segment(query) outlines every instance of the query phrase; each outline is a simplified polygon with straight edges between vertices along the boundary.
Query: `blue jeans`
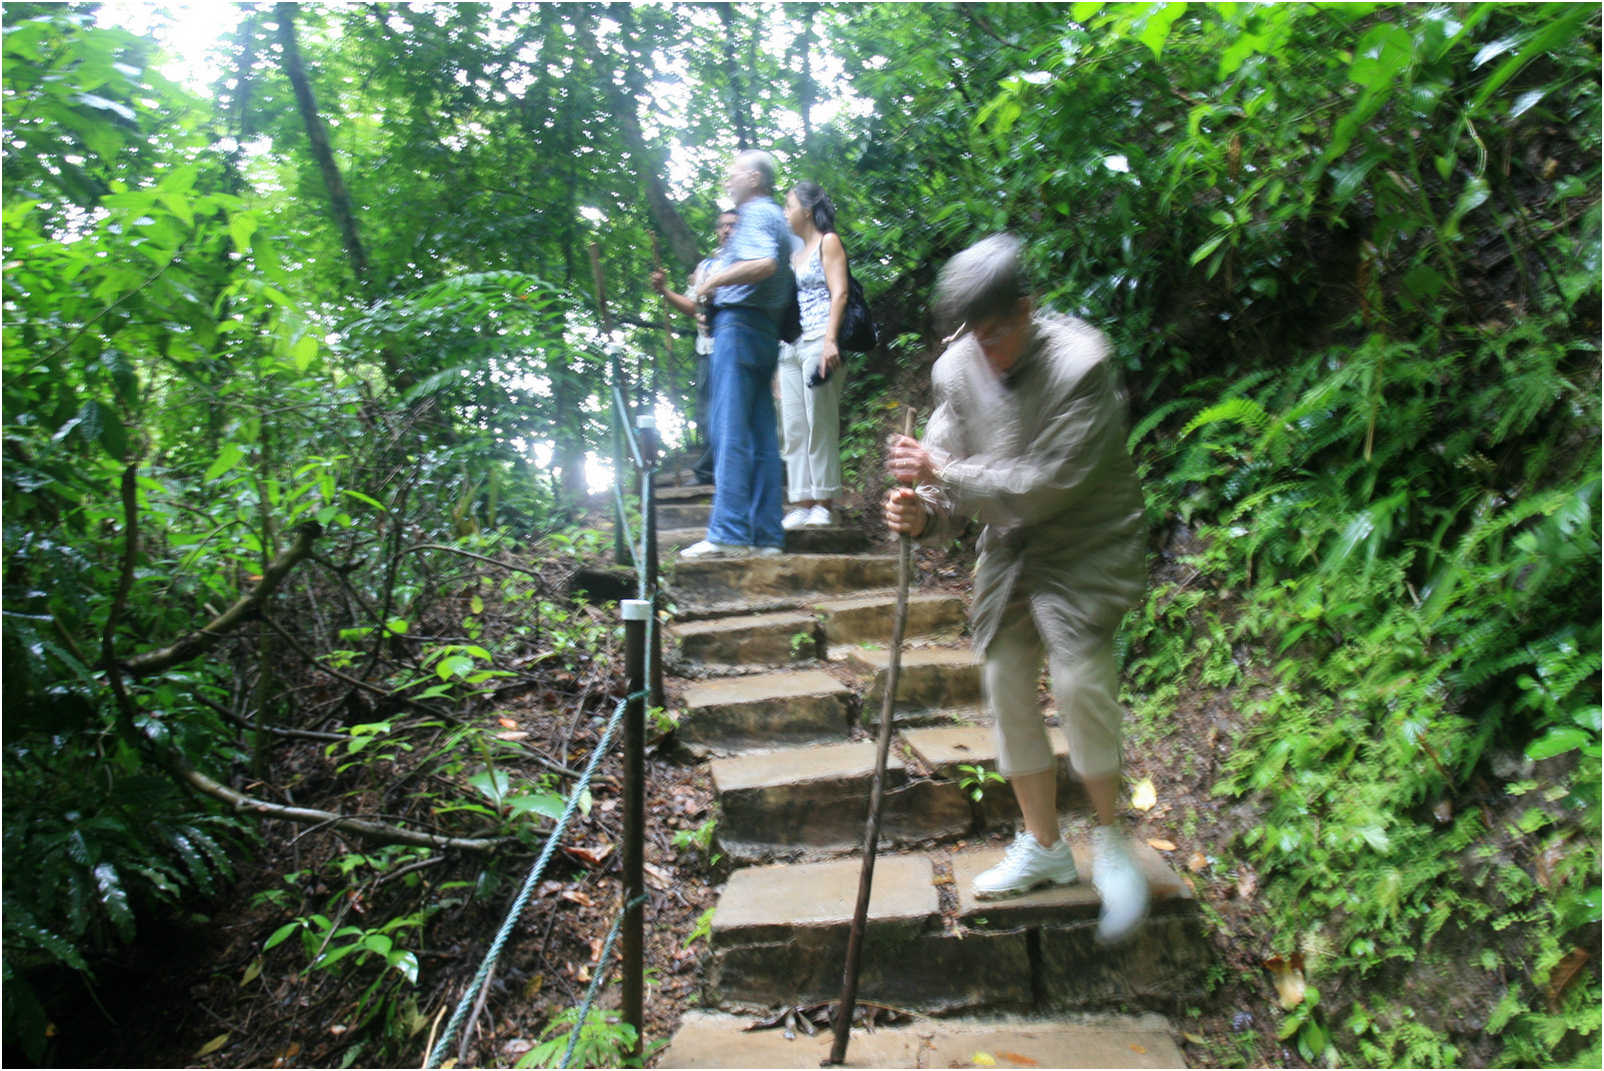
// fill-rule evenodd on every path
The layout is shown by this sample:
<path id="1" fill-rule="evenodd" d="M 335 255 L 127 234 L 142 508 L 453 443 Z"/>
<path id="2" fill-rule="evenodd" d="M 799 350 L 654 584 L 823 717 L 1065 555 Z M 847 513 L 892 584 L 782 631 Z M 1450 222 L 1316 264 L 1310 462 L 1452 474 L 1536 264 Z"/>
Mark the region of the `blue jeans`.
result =
<path id="1" fill-rule="evenodd" d="M 782 507 L 782 475 L 771 386 L 778 355 L 777 324 L 764 310 L 732 306 L 718 310 L 714 323 L 714 347 L 711 363 L 711 439 L 715 457 L 715 492 L 706 538 L 713 543 L 783 548 Z"/>

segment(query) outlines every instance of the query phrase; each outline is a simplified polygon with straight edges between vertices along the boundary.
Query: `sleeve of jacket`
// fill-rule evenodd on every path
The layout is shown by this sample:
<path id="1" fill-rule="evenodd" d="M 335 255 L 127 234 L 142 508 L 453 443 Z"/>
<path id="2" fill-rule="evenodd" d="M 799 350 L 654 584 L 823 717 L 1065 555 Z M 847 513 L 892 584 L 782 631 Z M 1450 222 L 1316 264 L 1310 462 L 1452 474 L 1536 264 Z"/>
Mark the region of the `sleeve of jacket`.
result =
<path id="1" fill-rule="evenodd" d="M 1112 437 L 1121 437 L 1124 423 L 1112 374 L 1104 361 L 1096 361 L 1078 378 L 1053 383 L 1054 396 L 1044 404 L 1047 416 L 1026 454 L 1001 458 L 982 452 L 949 457 L 938 472 L 949 501 L 949 512 L 978 516 L 987 523 L 1008 526 L 1033 524 L 1071 508 L 1096 492 Z"/>

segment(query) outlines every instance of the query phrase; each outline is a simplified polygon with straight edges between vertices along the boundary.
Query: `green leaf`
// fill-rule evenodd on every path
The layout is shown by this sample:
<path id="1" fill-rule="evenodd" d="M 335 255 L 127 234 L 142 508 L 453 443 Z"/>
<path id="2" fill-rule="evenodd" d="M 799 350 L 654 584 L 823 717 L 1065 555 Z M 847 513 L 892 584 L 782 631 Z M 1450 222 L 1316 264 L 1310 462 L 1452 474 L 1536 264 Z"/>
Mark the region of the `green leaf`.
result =
<path id="1" fill-rule="evenodd" d="M 1548 733 L 1529 744 L 1525 752 L 1527 757 L 1535 761 L 1549 758 L 1582 747 L 1595 737 L 1581 729 L 1564 727 L 1550 729 Z"/>
<path id="2" fill-rule="evenodd" d="M 503 770 L 490 770 L 486 769 L 470 776 L 467 782 L 499 808 L 507 795 L 510 784 L 508 774 Z"/>
<path id="3" fill-rule="evenodd" d="M 300 920 L 296 920 L 283 925 L 275 931 L 263 945 L 263 951 L 270 950 L 285 940 L 303 926 Z"/>
<path id="4" fill-rule="evenodd" d="M 443 680 L 449 680 L 453 677 L 462 677 L 473 669 L 475 664 L 473 658 L 463 655 L 452 655 L 440 660 L 436 667 L 436 674 Z"/>
<path id="5" fill-rule="evenodd" d="M 1389 84 L 1412 64 L 1414 53 L 1414 41 L 1408 32 L 1393 23 L 1387 22 L 1375 26 L 1365 34 L 1355 49 L 1354 58 L 1349 68 L 1349 79 L 1372 90 Z"/>
<path id="6" fill-rule="evenodd" d="M 1152 12 L 1147 18 L 1138 35 L 1138 40 L 1149 48 L 1155 60 L 1160 59 L 1166 39 L 1173 25 L 1185 12 L 1187 5 L 1183 3 L 1170 3 Z"/>
<path id="7" fill-rule="evenodd" d="M 102 862 L 94 867 L 93 873 L 100 896 L 100 902 L 124 941 L 131 941 L 134 935 L 135 920 L 116 868 L 110 862 Z"/>
<path id="8" fill-rule="evenodd" d="M 564 797 L 550 793 L 531 794 L 510 796 L 505 799 L 505 804 L 513 815 L 532 813 L 556 820 L 560 818 L 566 808 L 566 801 Z"/>
<path id="9" fill-rule="evenodd" d="M 390 953 L 387 959 L 388 965 L 395 969 L 405 977 L 408 982 L 415 985 L 418 979 L 419 965 L 416 955 L 412 952 L 407 950 L 397 950 Z"/>
<path id="10" fill-rule="evenodd" d="M 1584 4 L 1563 5 L 1564 14 L 1536 32 L 1518 53 L 1502 63 L 1478 92 L 1469 109 L 1474 112 L 1482 108 L 1491 97 L 1532 60 L 1549 54 L 1558 45 L 1575 35 L 1583 23 L 1597 14 L 1597 6 Z"/>
<path id="11" fill-rule="evenodd" d="M 238 443 L 231 440 L 224 443 L 217 457 L 202 476 L 202 482 L 210 482 L 218 478 L 232 469 L 245 457 L 244 452 Z"/>

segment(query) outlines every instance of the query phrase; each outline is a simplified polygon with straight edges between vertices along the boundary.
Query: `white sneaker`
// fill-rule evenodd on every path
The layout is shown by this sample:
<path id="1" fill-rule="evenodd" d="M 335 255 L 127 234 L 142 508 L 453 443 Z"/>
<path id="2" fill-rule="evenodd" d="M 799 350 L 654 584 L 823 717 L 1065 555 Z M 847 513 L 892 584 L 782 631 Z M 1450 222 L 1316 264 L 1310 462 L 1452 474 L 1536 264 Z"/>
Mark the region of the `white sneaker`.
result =
<path id="1" fill-rule="evenodd" d="M 783 548 L 771 546 L 762 546 L 754 548 L 754 555 L 758 557 L 775 557 L 784 554 Z"/>
<path id="2" fill-rule="evenodd" d="M 972 889 L 977 899 L 994 899 L 1022 894 L 1042 884 L 1072 884 L 1079 879 L 1070 845 L 1061 838 L 1052 848 L 1042 848 L 1034 836 L 1027 831 L 1020 831 L 1002 861 L 979 875 L 973 881 Z"/>
<path id="3" fill-rule="evenodd" d="M 751 546 L 714 543 L 704 539 L 679 551 L 679 557 L 685 559 L 705 559 L 743 557 L 751 554 L 755 550 Z"/>
<path id="4" fill-rule="evenodd" d="M 782 520 L 782 528 L 788 531 L 802 527 L 807 524 L 810 516 L 810 508 L 798 506 L 789 511 Z"/>
<path id="5" fill-rule="evenodd" d="M 1133 856 L 1129 842 L 1118 828 L 1111 826 L 1098 826 L 1092 833 L 1093 882 L 1102 900 L 1097 936 L 1102 943 L 1115 943 L 1129 936 L 1146 915 L 1149 901 L 1148 884 L 1139 864 Z"/>
<path id="6" fill-rule="evenodd" d="M 810 527 L 824 527 L 833 525 L 833 518 L 830 508 L 822 505 L 818 505 L 811 508 L 808 512 L 804 524 Z"/>

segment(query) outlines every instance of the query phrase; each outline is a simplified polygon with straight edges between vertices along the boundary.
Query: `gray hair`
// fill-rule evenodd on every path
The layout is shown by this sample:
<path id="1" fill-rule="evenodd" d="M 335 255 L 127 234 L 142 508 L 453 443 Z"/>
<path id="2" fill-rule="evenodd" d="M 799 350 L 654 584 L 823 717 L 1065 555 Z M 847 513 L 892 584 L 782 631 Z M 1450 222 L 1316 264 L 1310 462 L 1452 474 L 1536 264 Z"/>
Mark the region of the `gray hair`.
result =
<path id="1" fill-rule="evenodd" d="M 738 154 L 735 161 L 738 166 L 751 168 L 758 173 L 763 192 L 772 193 L 775 187 L 776 167 L 773 157 L 766 151 L 753 149 L 744 151 Z"/>
<path id="2" fill-rule="evenodd" d="M 945 335 L 966 323 L 972 326 L 989 319 L 1012 314 L 1020 300 L 1029 295 L 1021 261 L 1023 242 L 1011 234 L 997 234 L 982 240 L 951 258 L 942 270 L 936 282 L 933 303 L 937 329 Z"/>

